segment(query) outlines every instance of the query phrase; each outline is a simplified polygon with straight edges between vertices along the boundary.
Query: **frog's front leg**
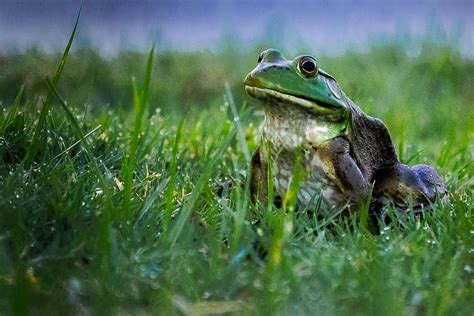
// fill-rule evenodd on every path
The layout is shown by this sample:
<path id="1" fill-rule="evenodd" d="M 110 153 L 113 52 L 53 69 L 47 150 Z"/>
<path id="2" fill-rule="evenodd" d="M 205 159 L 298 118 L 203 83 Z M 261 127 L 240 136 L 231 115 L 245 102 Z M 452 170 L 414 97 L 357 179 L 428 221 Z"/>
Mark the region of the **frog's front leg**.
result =
<path id="1" fill-rule="evenodd" d="M 379 206 L 385 206 L 391 203 L 399 210 L 407 210 L 411 206 L 415 211 L 419 211 L 429 207 L 431 203 L 435 201 L 438 194 L 442 199 L 446 199 L 446 188 L 441 178 L 437 172 L 433 167 L 426 165 L 417 165 L 410 167 L 403 164 L 398 164 L 391 167 L 378 170 L 375 176 L 374 196 Z"/>
<path id="2" fill-rule="evenodd" d="M 328 165 L 332 167 L 332 172 L 335 176 L 334 182 L 335 181 L 345 196 L 347 201 L 351 202 L 352 206 L 358 207 L 367 201 L 370 195 L 371 186 L 367 181 L 359 167 L 350 152 L 350 142 L 344 137 L 336 137 L 330 141 L 325 145 L 321 147 L 320 154 L 329 161 Z"/>

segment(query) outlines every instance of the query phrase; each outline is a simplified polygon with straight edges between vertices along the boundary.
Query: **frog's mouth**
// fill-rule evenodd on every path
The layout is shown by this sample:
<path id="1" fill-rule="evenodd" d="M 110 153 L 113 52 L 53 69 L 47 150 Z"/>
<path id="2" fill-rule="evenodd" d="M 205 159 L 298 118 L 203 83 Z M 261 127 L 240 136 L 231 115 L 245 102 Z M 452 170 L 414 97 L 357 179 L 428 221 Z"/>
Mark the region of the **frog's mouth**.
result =
<path id="1" fill-rule="evenodd" d="M 274 90 L 265 88 L 259 88 L 254 86 L 250 86 L 246 85 L 245 88 L 246 92 L 251 96 L 262 101 L 272 103 L 283 103 L 288 104 L 288 103 L 299 106 L 314 110 L 322 110 L 329 111 L 341 110 L 341 107 L 326 103 L 325 102 L 317 101 L 300 96 L 291 95 Z"/>

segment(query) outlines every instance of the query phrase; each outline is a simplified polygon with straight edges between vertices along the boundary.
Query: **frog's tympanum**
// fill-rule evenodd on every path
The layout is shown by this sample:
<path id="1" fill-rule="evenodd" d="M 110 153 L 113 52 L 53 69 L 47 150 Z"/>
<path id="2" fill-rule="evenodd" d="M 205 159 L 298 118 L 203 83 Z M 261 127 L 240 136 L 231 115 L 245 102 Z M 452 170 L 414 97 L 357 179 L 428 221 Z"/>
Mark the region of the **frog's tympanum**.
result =
<path id="1" fill-rule="evenodd" d="M 262 135 L 262 142 L 252 158 L 252 169 L 251 190 L 254 198 L 263 203 L 268 202 L 268 185 L 272 183 L 275 197 L 285 198 L 294 174 L 296 160 L 300 163 L 301 178 L 297 197 L 298 203 L 311 208 L 318 195 L 321 199 L 320 212 L 324 213 L 333 208 L 344 209 L 353 209 L 366 202 L 372 197 L 372 205 L 378 205 L 379 210 L 391 204 L 399 210 L 408 208 L 423 209 L 430 205 L 438 196 L 443 197 L 447 193 L 442 180 L 434 168 L 427 165 L 418 165 L 410 167 L 400 163 L 387 128 L 382 121 L 364 114 L 360 108 L 345 95 L 334 78 L 319 67 L 315 59 L 310 56 L 301 56 L 291 60 L 286 60 L 278 50 L 268 49 L 260 54 L 256 68 L 249 73 L 245 79 L 245 89 L 249 95 L 261 101 L 265 114 Z M 267 181 L 270 173 L 273 181 Z"/>

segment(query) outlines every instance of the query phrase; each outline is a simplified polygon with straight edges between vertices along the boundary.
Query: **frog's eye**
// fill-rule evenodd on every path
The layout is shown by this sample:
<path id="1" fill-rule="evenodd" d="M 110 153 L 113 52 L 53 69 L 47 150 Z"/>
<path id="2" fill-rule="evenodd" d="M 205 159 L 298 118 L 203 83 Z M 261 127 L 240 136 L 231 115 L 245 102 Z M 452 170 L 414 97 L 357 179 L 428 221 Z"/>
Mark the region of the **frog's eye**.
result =
<path id="1" fill-rule="evenodd" d="M 318 67 L 316 61 L 313 57 L 309 56 L 304 56 L 299 60 L 298 67 L 299 72 L 305 77 L 308 78 L 312 78 L 316 76 L 318 72 Z"/>
<path id="2" fill-rule="evenodd" d="M 258 58 L 257 63 L 260 63 L 263 59 L 264 52 L 263 52 L 259 54 Z"/>

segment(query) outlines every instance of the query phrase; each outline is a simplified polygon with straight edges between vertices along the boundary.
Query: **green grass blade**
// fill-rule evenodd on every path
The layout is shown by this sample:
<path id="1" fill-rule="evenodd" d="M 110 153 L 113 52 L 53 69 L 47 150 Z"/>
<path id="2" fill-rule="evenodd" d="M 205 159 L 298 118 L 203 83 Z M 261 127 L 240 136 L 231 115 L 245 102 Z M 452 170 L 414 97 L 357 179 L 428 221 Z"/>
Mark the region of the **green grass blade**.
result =
<path id="1" fill-rule="evenodd" d="M 245 138 L 245 133 L 242 127 L 235 103 L 232 94 L 229 83 L 227 82 L 226 81 L 225 88 L 225 89 L 227 101 L 232 112 L 234 121 L 237 128 L 238 139 L 240 143 L 245 156 L 247 162 L 250 162 L 251 158 L 250 154 Z"/>
<path id="2" fill-rule="evenodd" d="M 166 204 L 164 216 L 163 221 L 164 230 L 167 231 L 170 222 L 173 210 L 173 195 L 175 186 L 175 182 L 177 174 L 177 160 L 178 153 L 179 143 L 181 139 L 182 130 L 184 123 L 184 116 L 177 129 L 176 135 L 172 151 L 172 159 L 170 164 L 169 177 L 169 181 L 165 193 L 164 197 Z"/>
<path id="3" fill-rule="evenodd" d="M 73 148 L 83 142 L 85 138 L 87 138 L 102 127 L 103 126 L 99 125 L 95 127 L 95 128 L 84 135 L 84 138 L 82 138 L 75 142 L 60 153 L 53 158 L 53 160 L 55 160 L 71 150 Z"/>
<path id="4" fill-rule="evenodd" d="M 32 164 L 38 152 L 40 145 L 40 140 L 42 133 L 49 111 L 53 98 L 53 94 L 51 90 L 49 90 L 46 99 L 43 104 L 33 137 L 30 148 L 26 156 L 25 165 L 28 169 Z M 68 42 L 58 66 L 53 80 L 52 85 L 56 87 L 60 79 L 68 57 L 70 49 L 74 39 L 76 32 L 82 9 L 82 1 L 78 12 L 72 33 L 71 34 Z"/>
<path id="5" fill-rule="evenodd" d="M 135 77 L 132 77 L 132 81 L 133 97 L 133 102 L 135 114 L 139 112 L 140 102 L 140 97 L 137 84 L 136 79 Z"/>
<path id="6" fill-rule="evenodd" d="M 155 47 L 153 46 L 149 53 L 148 58 L 144 83 L 143 90 L 139 99 L 135 82 L 133 83 L 134 97 L 135 120 L 131 138 L 129 153 L 125 158 L 123 164 L 126 166 L 123 169 L 124 182 L 123 205 L 123 214 L 125 218 L 129 218 L 131 215 L 131 206 L 133 182 L 133 178 L 137 155 L 138 146 L 142 127 L 143 116 L 148 102 L 149 91 L 154 57 L 154 51 Z"/>
<path id="7" fill-rule="evenodd" d="M 7 115 L 3 120 L 0 125 L 1 125 L 1 130 L 2 134 L 6 129 L 8 125 L 12 123 L 17 115 L 19 110 L 19 106 L 24 90 L 24 85 L 22 85 Z"/>
<path id="8" fill-rule="evenodd" d="M 295 152 L 295 160 L 293 169 L 292 174 L 292 178 L 288 190 L 285 195 L 283 199 L 283 209 L 288 211 L 293 212 L 298 198 L 298 193 L 300 185 L 303 179 L 303 172 L 301 164 L 301 150 L 297 149 Z"/>
<path id="9" fill-rule="evenodd" d="M 266 151 L 268 155 L 267 172 L 267 187 L 268 195 L 267 206 L 267 211 L 269 211 L 273 208 L 274 198 L 275 200 L 274 191 L 274 178 L 272 168 L 272 161 L 273 157 L 272 156 L 271 145 L 270 141 L 261 144 L 266 147 Z M 262 147 L 261 150 L 263 149 Z"/>

